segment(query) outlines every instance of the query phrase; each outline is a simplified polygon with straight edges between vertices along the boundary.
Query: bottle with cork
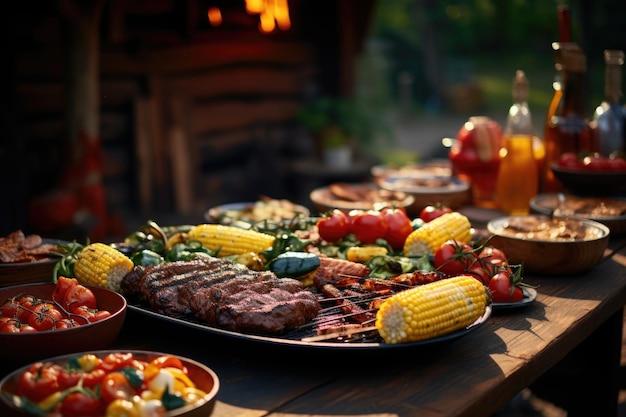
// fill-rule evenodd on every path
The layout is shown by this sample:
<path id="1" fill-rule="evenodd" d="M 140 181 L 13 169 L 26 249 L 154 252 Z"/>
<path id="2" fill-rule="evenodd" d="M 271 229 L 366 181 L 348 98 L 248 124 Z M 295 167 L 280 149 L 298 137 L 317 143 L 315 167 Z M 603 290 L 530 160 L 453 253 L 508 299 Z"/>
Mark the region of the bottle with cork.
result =
<path id="1" fill-rule="evenodd" d="M 539 173 L 533 149 L 533 126 L 531 114 L 527 102 L 529 86 L 527 78 L 522 70 L 518 70 L 515 75 L 512 92 L 513 98 L 513 103 L 509 110 L 503 134 L 503 147 L 501 151 L 501 160 L 497 178 L 496 195 L 501 210 L 512 215 L 525 214 L 529 213 L 529 200 L 538 193 L 539 183 Z"/>
<path id="2" fill-rule="evenodd" d="M 560 52 L 562 77 L 561 84 L 560 96 L 554 110 L 554 114 L 547 118 L 544 133 L 545 161 L 542 171 L 541 186 L 542 192 L 555 192 L 563 190 L 563 186 L 551 170 L 551 164 L 558 162 L 561 155 L 566 152 L 573 152 L 577 154 L 584 152 L 596 152 L 598 147 L 585 111 L 584 88 L 583 78 L 586 72 L 586 57 L 582 50 L 576 44 L 569 44 L 567 48 L 563 48 Z"/>

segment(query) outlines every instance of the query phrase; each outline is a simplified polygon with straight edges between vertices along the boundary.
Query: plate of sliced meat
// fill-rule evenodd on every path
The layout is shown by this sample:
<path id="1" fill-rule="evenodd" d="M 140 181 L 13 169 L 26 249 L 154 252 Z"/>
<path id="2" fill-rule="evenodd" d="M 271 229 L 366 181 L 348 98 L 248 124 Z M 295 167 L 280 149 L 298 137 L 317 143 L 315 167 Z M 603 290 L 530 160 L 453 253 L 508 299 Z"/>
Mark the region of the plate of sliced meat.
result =
<path id="1" fill-rule="evenodd" d="M 0 237 L 0 287 L 4 287 L 37 282 L 52 282 L 54 265 L 62 254 L 58 247 L 65 242 L 57 240 L 47 239 L 35 234 L 25 235 L 22 230 L 17 230 L 4 237 Z"/>
<path id="2" fill-rule="evenodd" d="M 137 267 L 121 282 L 121 291 L 127 298 L 129 311 L 221 336 L 275 345 L 327 349 L 347 349 L 400 348 L 430 345 L 454 340 L 472 331 L 484 323 L 491 314 L 491 307 L 471 326 L 443 336 L 418 342 L 395 344 L 385 344 L 374 325 L 377 304 L 389 295 L 420 283 L 426 283 L 438 278 L 437 272 L 408 274 L 394 281 L 369 278 L 367 268 L 362 264 L 359 270 L 349 268 L 348 260 L 324 259 L 314 279 L 316 285 L 307 288 L 298 280 L 278 277 L 269 271 L 254 271 L 232 262 L 212 257 L 204 257 L 191 261 L 181 261 L 146 267 Z M 335 273 L 326 273 L 332 268 Z"/>

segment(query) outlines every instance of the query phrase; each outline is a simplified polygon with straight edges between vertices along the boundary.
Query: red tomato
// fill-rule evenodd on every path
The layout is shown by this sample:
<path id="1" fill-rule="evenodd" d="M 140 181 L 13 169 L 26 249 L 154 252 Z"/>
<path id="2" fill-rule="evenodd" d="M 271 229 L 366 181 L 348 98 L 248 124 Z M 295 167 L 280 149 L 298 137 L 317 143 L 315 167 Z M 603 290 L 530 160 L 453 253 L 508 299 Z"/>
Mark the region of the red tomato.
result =
<path id="1" fill-rule="evenodd" d="M 52 294 L 52 301 L 62 304 L 64 303 L 65 297 L 68 291 L 75 286 L 79 284 L 78 280 L 74 278 L 69 278 L 61 276 L 59 277 Z"/>
<path id="2" fill-rule="evenodd" d="M 127 366 L 131 366 L 134 362 L 134 358 L 132 353 L 120 353 L 116 352 L 107 354 L 101 361 L 99 365 L 99 368 L 103 369 L 107 372 L 111 372 L 119 370 Z"/>
<path id="3" fill-rule="evenodd" d="M 476 261 L 470 268 L 467 272 L 468 275 L 472 276 L 482 283 L 486 286 L 488 286 L 490 280 L 492 275 L 489 270 L 482 266 L 480 262 Z"/>
<path id="4" fill-rule="evenodd" d="M 469 245 L 455 240 L 448 240 L 435 252 L 433 262 L 436 269 L 441 272 L 448 275 L 458 275 L 467 271 L 474 263 L 476 259 L 473 248 Z"/>
<path id="5" fill-rule="evenodd" d="M 384 237 L 384 238 L 394 250 L 401 250 L 407 237 L 413 230 L 411 219 L 407 215 L 404 209 L 394 208 L 385 208 L 381 212 L 388 226 L 388 230 Z"/>
<path id="6" fill-rule="evenodd" d="M 492 302 L 515 302 L 523 299 L 523 290 L 518 286 L 513 285 L 512 279 L 510 274 L 506 272 L 499 272 L 492 276 L 488 287 L 492 294 Z"/>
<path id="7" fill-rule="evenodd" d="M 60 366 L 56 365 L 51 362 L 38 362 L 33 364 L 24 372 L 19 377 L 17 389 L 17 394 L 21 396 L 26 396 L 30 401 L 38 402 L 50 395 L 59 390 L 58 381 L 58 376 L 61 370 Z"/>
<path id="8" fill-rule="evenodd" d="M 124 375 L 119 372 L 111 372 L 106 375 L 102 381 L 101 386 L 101 395 L 104 402 L 108 404 L 109 403 L 116 399 L 123 399 L 130 400 L 134 394 L 134 390 Z"/>
<path id="9" fill-rule="evenodd" d="M 487 271 L 490 276 L 494 274 L 504 267 L 508 267 L 508 259 L 504 252 L 497 248 L 490 246 L 485 246 L 480 252 L 477 257 L 477 261 L 479 262 L 481 267 Z"/>
<path id="10" fill-rule="evenodd" d="M 72 318 L 79 324 L 86 324 L 94 321 L 94 318 L 98 311 L 99 310 L 89 308 L 85 306 L 79 306 L 71 310 Z"/>
<path id="11" fill-rule="evenodd" d="M 18 317 L 21 322 L 27 322 L 32 313 L 34 307 L 38 302 L 37 298 L 31 295 L 27 295 L 20 297 L 17 301 L 20 306 L 19 310 Z"/>
<path id="12" fill-rule="evenodd" d="M 75 327 L 79 325 L 74 319 L 67 318 L 63 318 L 63 319 L 56 321 L 55 324 L 54 328 L 57 329 L 62 329 Z"/>
<path id="13" fill-rule="evenodd" d="M 19 303 L 13 298 L 7 299 L 0 309 L 1 316 L 4 317 L 9 317 L 13 318 L 18 317 L 19 313 L 18 314 L 19 308 Z"/>
<path id="14" fill-rule="evenodd" d="M 93 387 L 102 382 L 106 376 L 106 372 L 102 369 L 95 369 L 89 372 L 79 371 L 71 371 L 64 369 L 58 374 L 58 383 L 61 390 L 75 386 L 82 380 L 82 385 L 89 388 Z"/>
<path id="15" fill-rule="evenodd" d="M 37 329 L 28 324 L 21 324 L 19 328 L 20 329 L 20 333 L 37 332 Z"/>
<path id="16" fill-rule="evenodd" d="M 318 231 L 322 239 L 328 242 L 335 242 L 346 236 L 350 231 L 350 221 L 348 215 L 337 209 L 335 209 L 328 215 L 319 220 L 317 224 Z"/>
<path id="17" fill-rule="evenodd" d="M 626 160 L 620 157 L 612 157 L 607 160 L 607 164 L 609 168 L 610 169 L 616 171 L 626 171 Z"/>
<path id="18" fill-rule="evenodd" d="M 591 155 L 585 156 L 582 161 L 584 168 L 590 170 L 597 171 L 601 171 L 610 169 L 610 167 L 607 159 L 596 153 Z"/>
<path id="19" fill-rule="evenodd" d="M 574 152 L 565 152 L 559 157 L 558 164 L 560 167 L 572 169 L 579 169 L 582 167 L 582 163 Z"/>
<path id="20" fill-rule="evenodd" d="M 100 399 L 96 396 L 88 396 L 81 392 L 72 392 L 64 399 L 59 410 L 64 417 L 89 417 L 102 415 L 103 409 Z"/>
<path id="21" fill-rule="evenodd" d="M 160 356 L 152 360 L 150 364 L 160 368 L 172 367 L 186 371 L 185 367 L 180 359 L 167 355 L 163 355 L 165 356 Z"/>
<path id="22" fill-rule="evenodd" d="M 419 217 L 422 220 L 427 223 L 444 214 L 452 212 L 452 209 L 449 207 L 441 205 L 428 205 L 421 210 Z"/>
<path id="23" fill-rule="evenodd" d="M 2 321 L 0 321 L 0 332 L 5 333 L 19 333 L 20 331 L 21 324 L 20 323 L 17 319 L 6 317 L 2 317 Z"/>
<path id="24" fill-rule="evenodd" d="M 63 300 L 63 304 L 68 311 L 71 311 L 76 308 L 80 306 L 85 306 L 91 309 L 97 309 L 97 301 L 95 296 L 91 290 L 85 286 L 81 284 L 77 284 L 68 290 Z"/>
<path id="25" fill-rule="evenodd" d="M 97 322 L 105 319 L 111 316 L 111 312 L 104 310 L 98 310 L 89 318 L 87 319 L 91 322 Z"/>
<path id="26" fill-rule="evenodd" d="M 56 321 L 63 319 L 62 313 L 58 310 L 54 304 L 43 302 L 45 303 L 37 304 L 33 309 L 33 313 L 28 320 L 28 324 L 39 331 L 51 330 L 55 325 Z"/>
<path id="27" fill-rule="evenodd" d="M 373 244 L 377 239 L 385 237 L 389 227 L 381 212 L 374 210 L 366 210 L 368 211 L 350 212 L 352 231 L 359 242 L 366 244 Z"/>

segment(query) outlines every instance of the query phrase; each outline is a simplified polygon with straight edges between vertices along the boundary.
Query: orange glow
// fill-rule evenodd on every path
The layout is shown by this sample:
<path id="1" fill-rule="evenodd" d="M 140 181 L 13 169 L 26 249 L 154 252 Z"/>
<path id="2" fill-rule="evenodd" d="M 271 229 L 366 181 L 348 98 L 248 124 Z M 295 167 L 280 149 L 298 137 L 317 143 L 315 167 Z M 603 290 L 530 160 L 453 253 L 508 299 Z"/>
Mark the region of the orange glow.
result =
<path id="1" fill-rule="evenodd" d="M 250 14 L 260 14 L 264 12 L 266 8 L 265 0 L 246 0 L 246 11 Z"/>
<path id="2" fill-rule="evenodd" d="M 260 14 L 260 19 L 259 28 L 262 32 L 267 33 L 268 33 L 272 32 L 275 28 L 275 22 L 274 17 L 270 9 L 266 9 L 263 13 Z"/>
<path id="3" fill-rule="evenodd" d="M 217 7 L 210 7 L 207 13 L 209 21 L 212 26 L 218 26 L 222 24 L 222 17 L 221 10 Z"/>
<path id="4" fill-rule="evenodd" d="M 289 30 L 291 25 L 290 20 L 288 2 L 287 0 L 275 0 L 275 9 L 274 13 L 278 27 L 282 30 Z"/>

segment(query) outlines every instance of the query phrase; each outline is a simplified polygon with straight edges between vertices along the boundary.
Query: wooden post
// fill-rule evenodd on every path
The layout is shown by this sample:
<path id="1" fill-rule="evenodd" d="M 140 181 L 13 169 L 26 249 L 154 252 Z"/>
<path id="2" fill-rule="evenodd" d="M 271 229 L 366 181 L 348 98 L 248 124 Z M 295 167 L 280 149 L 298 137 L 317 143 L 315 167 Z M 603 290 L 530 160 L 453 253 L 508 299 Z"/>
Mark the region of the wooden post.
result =
<path id="1" fill-rule="evenodd" d="M 68 35 L 67 40 L 66 95 L 67 165 L 61 185 L 75 191 L 81 208 L 89 215 L 92 224 L 87 232 L 91 241 L 100 241 L 106 236 L 106 203 L 104 187 L 102 181 L 103 156 L 100 139 L 99 62 L 99 29 L 104 0 L 95 1 L 87 0 L 59 0 L 60 9 L 67 20 Z"/>

